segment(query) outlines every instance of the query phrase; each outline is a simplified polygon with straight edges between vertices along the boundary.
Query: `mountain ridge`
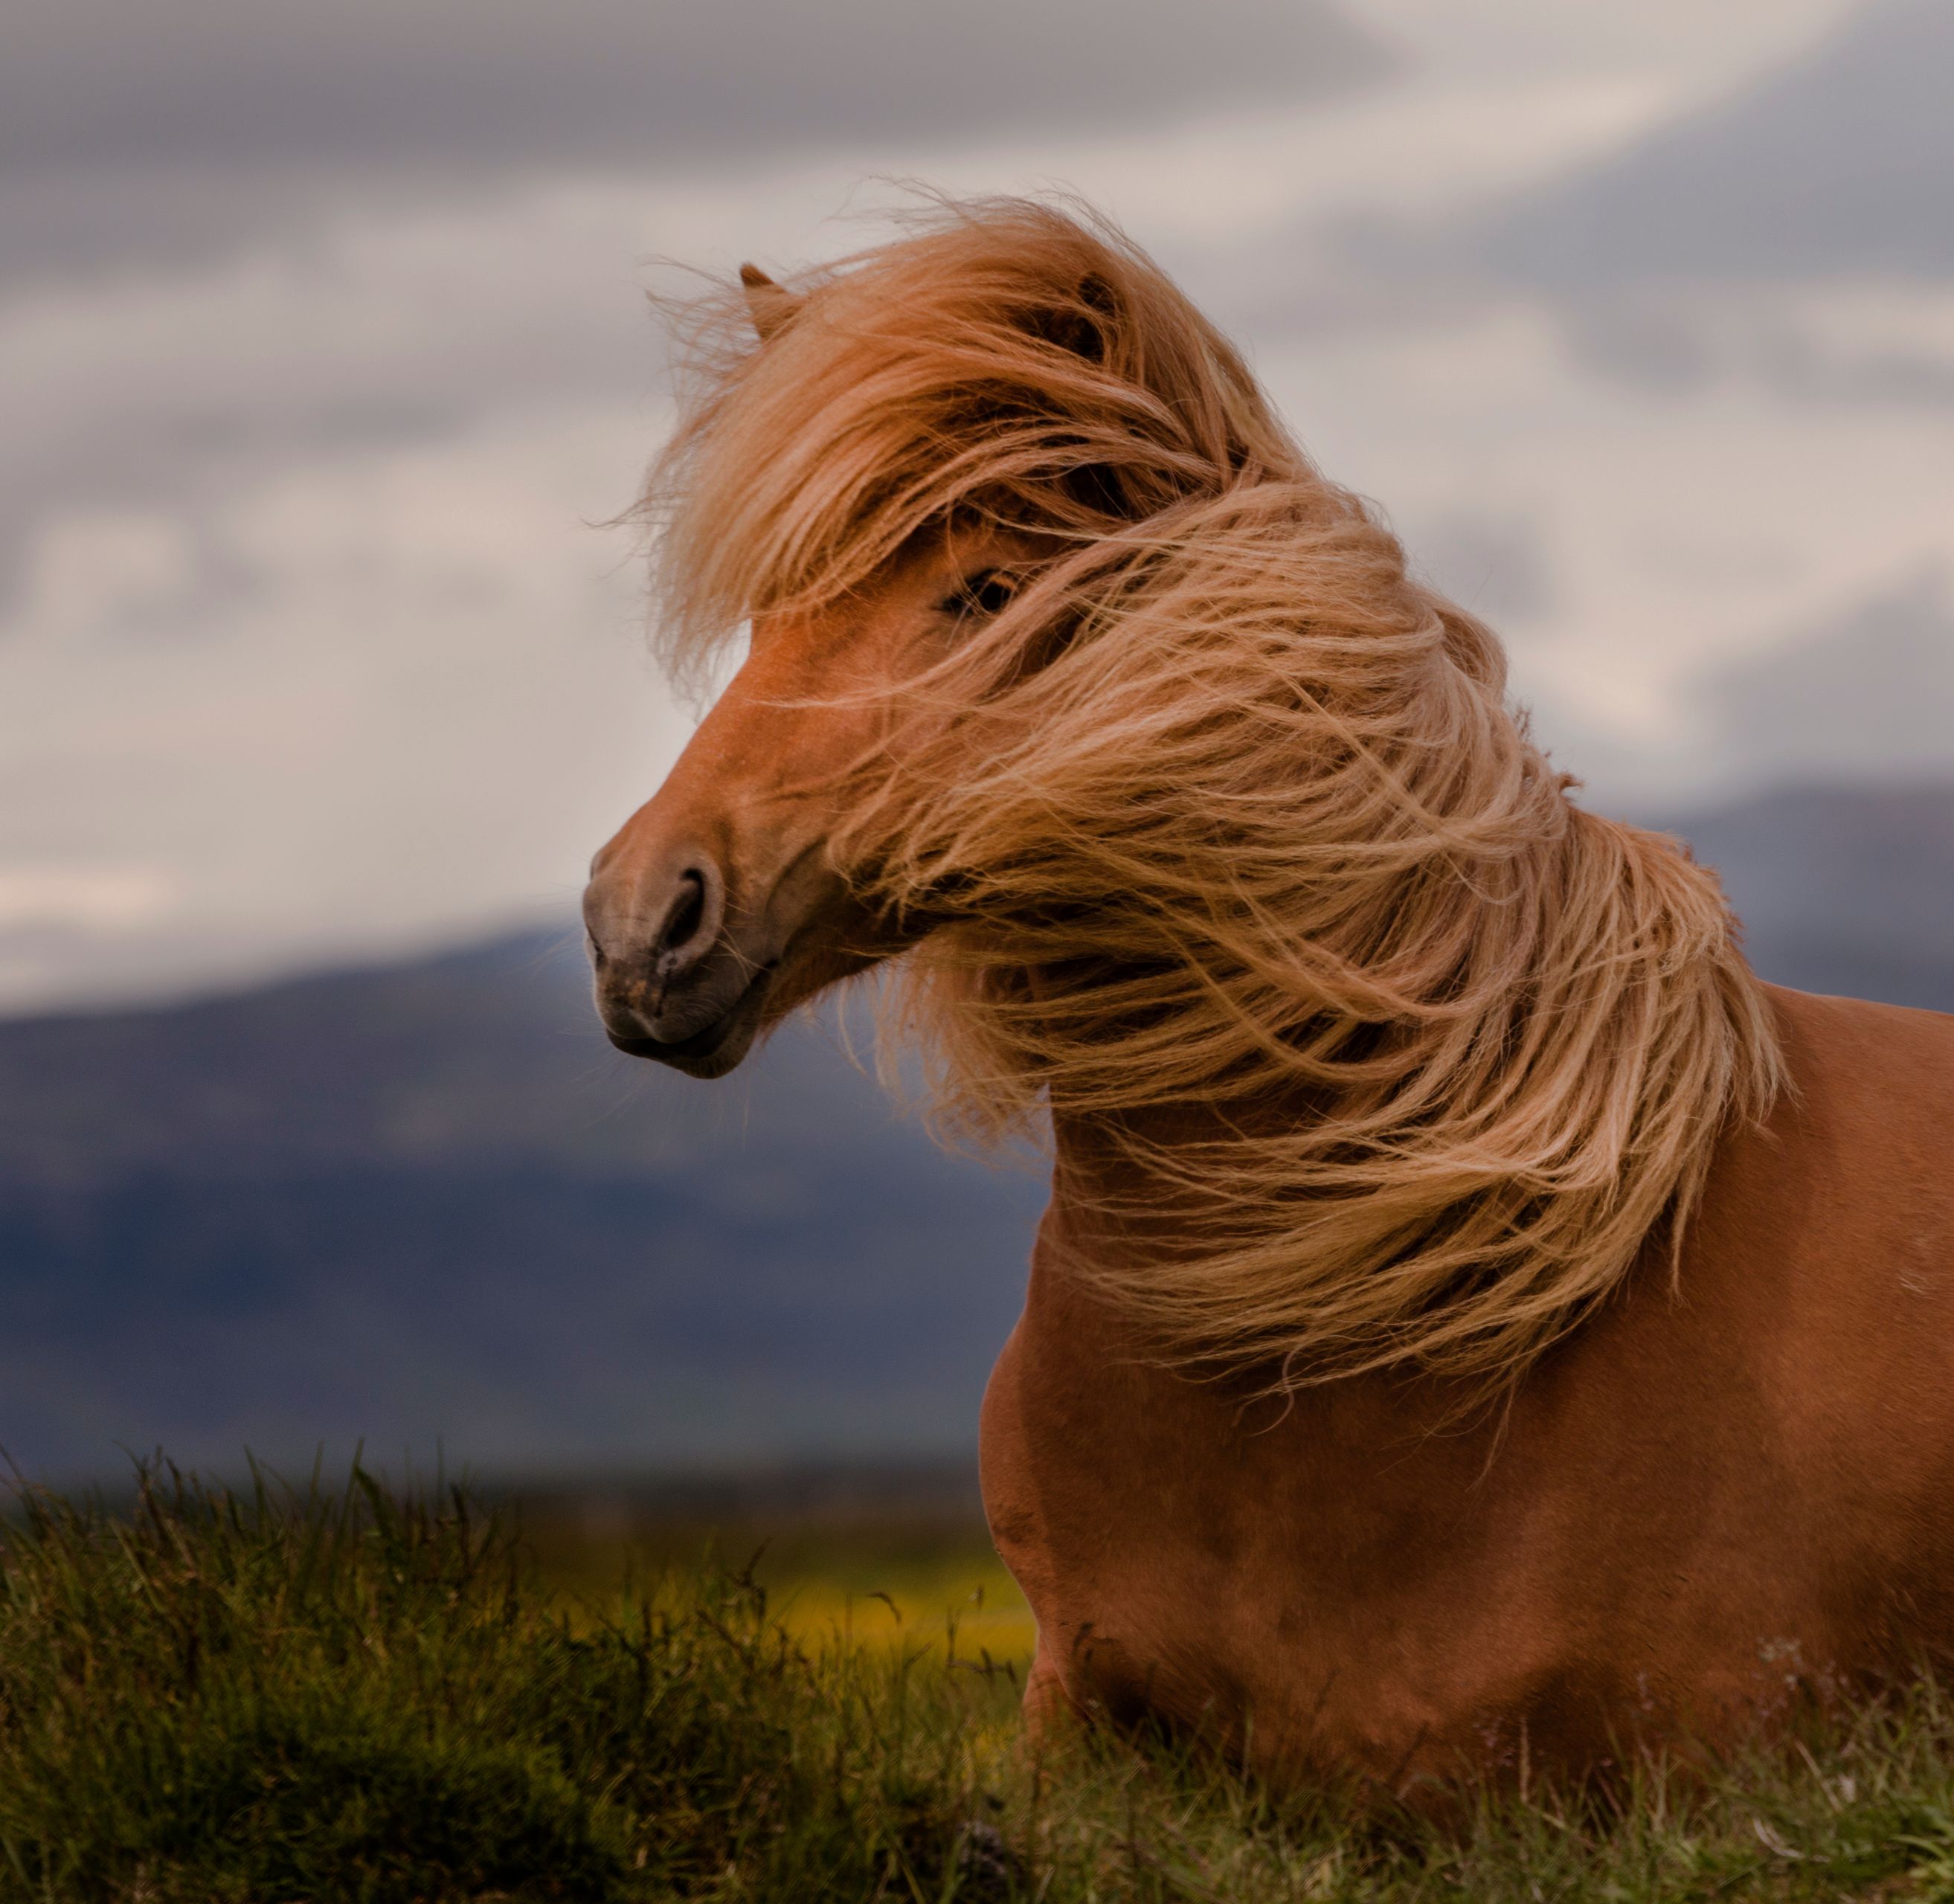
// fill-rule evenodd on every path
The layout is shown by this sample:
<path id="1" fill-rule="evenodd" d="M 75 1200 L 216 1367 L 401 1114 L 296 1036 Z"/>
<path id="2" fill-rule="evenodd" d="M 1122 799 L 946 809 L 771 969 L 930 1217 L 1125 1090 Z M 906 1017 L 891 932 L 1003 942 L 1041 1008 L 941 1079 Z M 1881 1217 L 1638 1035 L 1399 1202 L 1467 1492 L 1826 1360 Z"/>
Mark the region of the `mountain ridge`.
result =
<path id="1" fill-rule="evenodd" d="M 164 1445 L 184 1462 L 233 1469 L 245 1447 L 287 1467 L 369 1447 L 432 1453 L 498 1476 L 968 1460 L 985 1377 L 1016 1314 L 1044 1185 L 1037 1175 L 944 1155 L 848 1057 L 831 1023 L 788 1026 L 733 1078 L 708 1086 L 611 1052 L 598 1031 L 574 936 L 531 932 L 420 959 L 286 980 L 196 1003 L 0 1022 L 0 1443 L 29 1473 L 57 1479 L 114 1473 L 126 1448 Z M 1900 789 L 1793 788 L 1669 824 L 1725 875 L 1758 969 L 1780 982 L 1954 1010 L 1954 785 Z"/>

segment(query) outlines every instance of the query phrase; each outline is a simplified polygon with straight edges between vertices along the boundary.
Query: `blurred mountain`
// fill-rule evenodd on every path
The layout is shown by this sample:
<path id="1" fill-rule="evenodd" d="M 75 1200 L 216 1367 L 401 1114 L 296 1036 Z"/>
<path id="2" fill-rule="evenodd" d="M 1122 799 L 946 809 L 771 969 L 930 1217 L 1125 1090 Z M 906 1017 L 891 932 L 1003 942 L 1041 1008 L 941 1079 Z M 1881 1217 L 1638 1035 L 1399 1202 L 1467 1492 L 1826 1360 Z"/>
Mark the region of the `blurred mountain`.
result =
<path id="1" fill-rule="evenodd" d="M 458 1458 L 499 1473 L 935 1455 L 969 1448 L 984 1377 L 1016 1312 L 1041 1183 L 943 1155 L 844 1057 L 831 1029 L 792 1028 L 734 1079 L 711 1087 L 612 1054 L 595 1029 L 580 950 L 554 938 L 520 938 L 394 968 L 341 972 L 188 1006 L 0 1024 L 0 1446 L 31 1471 L 95 1470 L 159 1439 L 181 1460 L 231 1465 L 243 1445 L 286 1464 L 367 1434 L 379 1455 L 446 1444 Z"/>
<path id="2" fill-rule="evenodd" d="M 1781 278 L 1861 273 L 1933 278 L 1954 272 L 1954 0 L 1878 0 L 1801 60 L 1645 137 L 1610 159 L 1540 190 L 1500 215 L 1485 238 L 1492 261 L 1523 278 L 1575 292 L 1679 279 Z"/>
<path id="3" fill-rule="evenodd" d="M 1900 787 L 1805 787 L 1765 794 L 1705 814 L 1669 822 L 1703 861 L 1717 868 L 1745 929 L 1745 944 L 1755 967 L 1767 979 L 1796 988 L 1954 1012 L 1954 783 Z"/>
<path id="4" fill-rule="evenodd" d="M 0 1444 L 29 1471 L 62 1476 L 114 1470 L 116 1443 L 230 1466 L 245 1444 L 287 1466 L 365 1436 L 380 1457 L 445 1445 L 455 1460 L 499 1475 L 726 1469 L 768 1462 L 919 1459 L 968 1453 L 984 1377 L 1017 1309 L 1041 1182 L 942 1155 L 846 1057 L 831 1027 L 790 1028 L 733 1079 L 708 1086 L 614 1056 L 597 1034 L 576 946 L 532 935 L 395 966 L 339 972 L 182 1007 L 24 1020 L 0 1027 Z M 1802 789 L 1674 823 L 1726 879 L 1759 969 L 1786 983 L 1954 1010 L 1954 785 L 1901 791 Z"/>

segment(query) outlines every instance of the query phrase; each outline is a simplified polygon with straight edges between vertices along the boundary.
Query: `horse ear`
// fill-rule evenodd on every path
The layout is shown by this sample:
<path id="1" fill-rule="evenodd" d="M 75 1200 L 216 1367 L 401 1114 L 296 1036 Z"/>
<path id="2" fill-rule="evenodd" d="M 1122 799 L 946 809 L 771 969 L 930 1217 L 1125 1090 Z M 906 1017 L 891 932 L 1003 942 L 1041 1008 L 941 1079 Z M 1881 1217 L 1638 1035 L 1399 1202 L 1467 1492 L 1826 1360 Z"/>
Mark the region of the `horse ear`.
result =
<path id="1" fill-rule="evenodd" d="M 787 290 L 752 264 L 746 262 L 740 266 L 740 276 L 754 328 L 762 342 L 768 341 L 790 321 L 803 304 L 804 298 Z"/>

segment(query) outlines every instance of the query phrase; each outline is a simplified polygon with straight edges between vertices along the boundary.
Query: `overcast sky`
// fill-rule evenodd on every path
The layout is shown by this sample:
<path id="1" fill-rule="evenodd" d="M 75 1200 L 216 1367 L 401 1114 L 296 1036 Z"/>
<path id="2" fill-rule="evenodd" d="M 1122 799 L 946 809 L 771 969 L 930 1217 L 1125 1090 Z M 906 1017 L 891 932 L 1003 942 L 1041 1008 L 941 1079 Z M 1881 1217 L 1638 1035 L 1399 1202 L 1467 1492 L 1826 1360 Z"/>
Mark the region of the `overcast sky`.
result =
<path id="1" fill-rule="evenodd" d="M 1429 572 L 1508 633 L 1519 689 L 1556 754 L 1607 804 L 1664 812 L 1780 779 L 1954 771 L 1954 260 L 1946 209 L 1954 180 L 1954 0 L 1626 0 L 1604 10 L 1528 1 L 1010 0 L 982 9 L 892 0 L 357 0 L 328 8 L 273 0 L 31 0 L 0 32 L 0 1007 L 168 991 L 567 912 L 589 851 L 652 787 L 686 729 L 646 660 L 628 541 L 600 525 L 626 503 L 663 423 L 658 344 L 640 294 L 677 261 L 789 266 L 861 244 L 905 175 L 961 191 L 1072 185 L 1123 220 L 1243 344 L 1319 460 L 1386 505 Z"/>

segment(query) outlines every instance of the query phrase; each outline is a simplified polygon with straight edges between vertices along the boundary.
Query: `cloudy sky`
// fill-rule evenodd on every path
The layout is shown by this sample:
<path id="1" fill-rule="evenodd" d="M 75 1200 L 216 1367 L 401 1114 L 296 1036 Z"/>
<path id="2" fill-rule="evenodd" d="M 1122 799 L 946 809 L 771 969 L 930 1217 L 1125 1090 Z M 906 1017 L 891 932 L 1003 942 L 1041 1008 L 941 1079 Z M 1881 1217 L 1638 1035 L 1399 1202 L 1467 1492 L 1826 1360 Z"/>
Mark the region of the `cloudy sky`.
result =
<path id="1" fill-rule="evenodd" d="M 1524 0 L 999 0 L 983 9 L 902 0 L 352 0 L 325 8 L 281 0 L 31 0 L 9 12 L 0 95 L 0 1009 L 186 989 L 566 913 L 590 850 L 652 787 L 686 730 L 646 659 L 629 539 L 602 524 L 627 502 L 664 418 L 659 341 L 641 295 L 684 265 L 792 266 L 865 243 L 906 177 L 959 191 L 1072 187 L 1120 218 L 1238 338 L 1325 467 L 1384 503 L 1429 573 L 1505 629 L 1539 730 L 1603 804 L 1673 812 L 1776 782 L 1954 773 L 1954 0 L 1623 0 L 1604 9 Z"/>

